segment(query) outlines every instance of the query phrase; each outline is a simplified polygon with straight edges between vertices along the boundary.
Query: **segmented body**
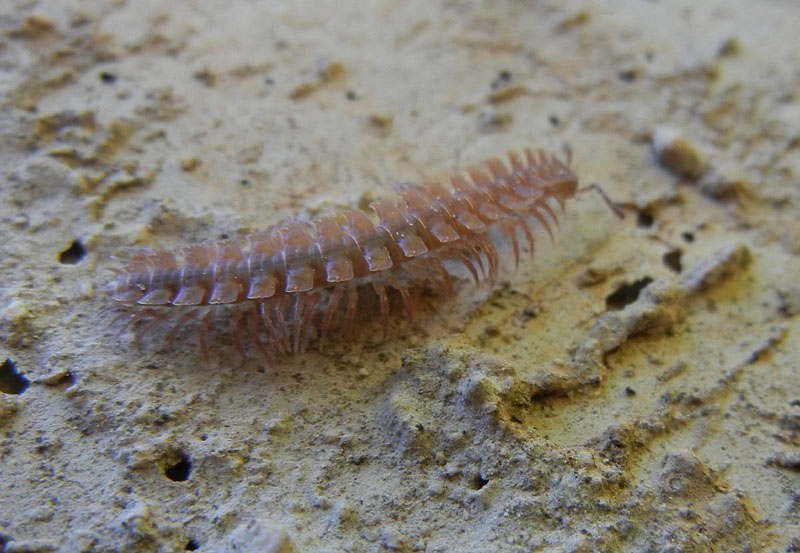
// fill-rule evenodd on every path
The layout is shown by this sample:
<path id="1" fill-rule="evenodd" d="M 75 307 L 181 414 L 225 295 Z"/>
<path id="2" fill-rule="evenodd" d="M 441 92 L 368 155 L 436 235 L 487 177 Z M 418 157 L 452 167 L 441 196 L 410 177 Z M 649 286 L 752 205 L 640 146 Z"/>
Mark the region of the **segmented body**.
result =
<path id="1" fill-rule="evenodd" d="M 236 304 L 229 312 L 232 339 L 241 353 L 246 335 L 267 355 L 302 351 L 311 339 L 322 340 L 334 324 L 347 335 L 352 331 L 360 297 L 367 289 L 376 297 L 385 332 L 390 311 L 390 295 L 397 296 L 406 315 L 412 315 L 417 290 L 428 287 L 446 298 L 452 294 L 451 274 L 444 261 L 454 260 L 464 265 L 477 283 L 482 278 L 494 279 L 498 266 L 498 254 L 486 231 L 497 228 L 510 239 L 516 262 L 519 258 L 519 232 L 533 253 L 534 239 L 528 222 L 536 219 L 552 238 L 551 224 L 558 222 L 554 207 L 563 210 L 566 200 L 576 195 L 578 180 L 569 167 L 570 151 L 565 162 L 545 152 L 526 149 L 523 156 L 509 152 L 507 162 L 494 158 L 451 177 L 449 188 L 435 182 L 422 185 L 404 184 L 397 188 L 398 198 L 370 203 L 371 214 L 356 209 L 309 222 L 289 221 L 243 238 L 211 242 L 183 247 L 179 260 L 170 252 L 137 251 L 109 284 L 109 296 L 126 307 L 129 321 L 146 319 L 156 323 L 181 308 L 186 312 L 175 319 L 175 332 L 188 321 L 199 320 L 201 349 L 207 351 L 206 338 L 216 306 Z"/>

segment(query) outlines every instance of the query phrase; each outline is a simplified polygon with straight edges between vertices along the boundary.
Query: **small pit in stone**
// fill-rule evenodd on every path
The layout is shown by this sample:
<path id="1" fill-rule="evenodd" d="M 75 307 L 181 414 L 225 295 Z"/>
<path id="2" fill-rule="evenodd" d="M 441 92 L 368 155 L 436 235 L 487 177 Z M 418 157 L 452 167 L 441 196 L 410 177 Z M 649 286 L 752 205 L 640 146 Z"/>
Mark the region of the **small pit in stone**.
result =
<path id="1" fill-rule="evenodd" d="M 637 225 L 641 228 L 648 228 L 652 226 L 654 222 L 654 218 L 653 214 L 647 211 L 639 211 L 637 218 Z"/>
<path id="2" fill-rule="evenodd" d="M 185 551 L 195 551 L 199 549 L 199 544 L 196 540 L 192 539 L 189 539 L 184 548 Z"/>
<path id="3" fill-rule="evenodd" d="M 17 372 L 15 365 L 11 359 L 7 358 L 4 362 L 0 364 L 0 392 L 4 393 L 17 395 L 23 393 L 29 386 L 29 380 L 21 374 Z"/>
<path id="4" fill-rule="evenodd" d="M 679 249 L 675 249 L 664 254 L 663 259 L 664 265 L 674 272 L 677 273 L 681 273 L 682 269 L 682 265 L 681 261 L 682 253 Z"/>
<path id="5" fill-rule="evenodd" d="M 484 478 L 479 474 L 476 474 L 470 481 L 470 489 L 475 490 L 479 490 L 483 488 L 487 483 L 488 485 L 489 480 Z"/>
<path id="6" fill-rule="evenodd" d="M 68 248 L 60 253 L 59 258 L 59 262 L 63 264 L 71 264 L 73 265 L 79 263 L 87 253 L 85 247 L 76 238 Z"/>
<path id="7" fill-rule="evenodd" d="M 619 286 L 613 293 L 606 297 L 606 306 L 607 310 L 619 310 L 632 303 L 637 300 L 641 291 L 654 280 L 649 277 L 645 277 L 632 283 Z"/>
<path id="8" fill-rule="evenodd" d="M 165 478 L 175 482 L 180 482 L 188 480 L 192 467 L 189 457 L 184 453 L 180 453 L 178 457 L 165 466 L 164 471 Z"/>

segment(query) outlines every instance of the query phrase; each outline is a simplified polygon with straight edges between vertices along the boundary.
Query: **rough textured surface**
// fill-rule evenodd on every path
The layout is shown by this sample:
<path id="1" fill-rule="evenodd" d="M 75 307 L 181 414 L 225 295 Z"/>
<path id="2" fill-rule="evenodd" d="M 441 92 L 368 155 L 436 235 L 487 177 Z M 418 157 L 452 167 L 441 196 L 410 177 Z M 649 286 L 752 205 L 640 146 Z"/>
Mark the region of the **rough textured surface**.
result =
<path id="1" fill-rule="evenodd" d="M 800 550 L 800 340 L 800 185 L 800 91 L 797 80 L 799 3 L 789 0 L 542 2 L 380 1 L 114 2 L 7 0 L 0 16 L 0 229 L 4 238 L 0 274 L 0 546 L 4 552 L 43 551 L 511 551 L 775 552 Z M 431 179 L 472 162 L 528 145 L 556 150 L 567 141 L 576 154 L 574 168 L 584 184 L 598 183 L 629 212 L 621 224 L 592 193 L 573 202 L 555 244 L 540 236 L 535 257 L 490 292 L 461 281 L 456 302 L 393 324 L 387 341 L 372 332 L 355 342 L 271 364 L 238 361 L 231 344 L 220 341 L 211 360 L 202 360 L 190 337 L 174 344 L 117 335 L 102 292 L 109 256 L 128 245 L 164 248 L 256 230 L 289 215 L 312 216 L 388 194 L 394 181 Z"/>

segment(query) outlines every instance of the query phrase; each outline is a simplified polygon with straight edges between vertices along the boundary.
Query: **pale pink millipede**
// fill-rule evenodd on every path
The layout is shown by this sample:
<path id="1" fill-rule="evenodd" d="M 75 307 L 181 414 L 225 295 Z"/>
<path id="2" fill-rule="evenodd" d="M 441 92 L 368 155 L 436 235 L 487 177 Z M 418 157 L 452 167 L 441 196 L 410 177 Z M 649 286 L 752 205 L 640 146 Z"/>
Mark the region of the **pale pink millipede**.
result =
<path id="1" fill-rule="evenodd" d="M 291 220 L 244 237 L 181 247 L 180 261 L 170 252 L 134 251 L 108 285 L 108 295 L 124 308 L 122 317 L 132 323 L 145 319 L 147 328 L 169 317 L 180 308 L 172 332 L 173 337 L 188 321 L 199 321 L 200 347 L 207 354 L 207 336 L 217 305 L 229 305 L 231 338 L 243 356 L 245 335 L 266 357 L 303 351 L 313 338 L 320 344 L 336 322 L 346 336 L 352 333 L 360 296 L 369 289 L 377 300 L 385 334 L 390 312 L 390 293 L 397 297 L 404 313 L 411 316 L 418 291 L 427 287 L 447 299 L 453 292 L 451 276 L 445 261 L 453 260 L 466 267 L 476 283 L 482 278 L 494 279 L 498 269 L 498 254 L 486 231 L 495 227 L 509 238 L 516 264 L 519 260 L 519 232 L 533 253 L 535 241 L 527 220 L 536 219 L 552 238 L 552 225 L 558 223 L 555 207 L 564 210 L 566 201 L 578 192 L 578 178 L 570 171 L 571 152 L 564 162 L 546 152 L 526 149 L 523 156 L 507 153 L 508 164 L 496 157 L 451 176 L 449 188 L 434 182 L 422 185 L 404 184 L 397 187 L 398 198 L 370 203 L 373 217 L 358 209 L 307 222 Z M 622 215 L 595 184 L 583 190 L 596 189 L 616 214 Z"/>

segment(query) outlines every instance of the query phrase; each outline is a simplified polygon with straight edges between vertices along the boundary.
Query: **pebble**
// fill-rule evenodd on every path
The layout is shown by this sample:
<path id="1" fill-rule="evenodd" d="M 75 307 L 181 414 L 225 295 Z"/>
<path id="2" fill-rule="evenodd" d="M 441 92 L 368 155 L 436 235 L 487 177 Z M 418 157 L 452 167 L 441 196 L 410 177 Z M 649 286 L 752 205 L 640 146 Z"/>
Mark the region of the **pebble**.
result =
<path id="1" fill-rule="evenodd" d="M 299 551 L 282 527 L 272 522 L 253 519 L 246 523 L 240 524 L 230 535 L 227 550 L 248 553 L 299 553 Z"/>
<path id="2" fill-rule="evenodd" d="M 661 164 L 679 177 L 694 181 L 700 178 L 706 172 L 706 162 L 705 157 L 691 141 L 685 137 L 681 131 L 675 128 L 667 126 L 661 126 L 656 128 L 652 135 L 652 142 L 655 153 Z"/>

